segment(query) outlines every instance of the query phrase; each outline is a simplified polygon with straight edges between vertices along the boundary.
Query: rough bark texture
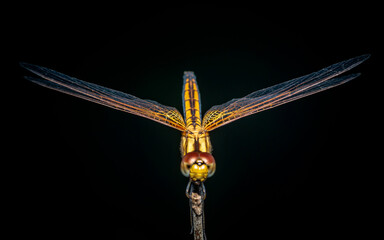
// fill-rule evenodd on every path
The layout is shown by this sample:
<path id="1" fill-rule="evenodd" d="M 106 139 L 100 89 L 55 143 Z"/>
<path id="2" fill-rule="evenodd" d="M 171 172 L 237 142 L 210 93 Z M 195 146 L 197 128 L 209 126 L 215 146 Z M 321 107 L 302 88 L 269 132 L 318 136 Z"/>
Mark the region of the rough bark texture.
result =
<path id="1" fill-rule="evenodd" d="M 192 205 L 191 203 L 192 213 L 193 228 L 194 238 L 196 240 L 204 240 L 204 222 L 203 203 L 202 196 L 197 193 L 193 192 L 191 196 Z"/>
<path id="2" fill-rule="evenodd" d="M 204 228 L 205 228 L 204 217 L 204 193 L 202 184 L 192 184 L 192 189 L 190 196 L 190 202 L 193 232 L 194 236 L 194 240 L 205 240 L 206 238 Z"/>

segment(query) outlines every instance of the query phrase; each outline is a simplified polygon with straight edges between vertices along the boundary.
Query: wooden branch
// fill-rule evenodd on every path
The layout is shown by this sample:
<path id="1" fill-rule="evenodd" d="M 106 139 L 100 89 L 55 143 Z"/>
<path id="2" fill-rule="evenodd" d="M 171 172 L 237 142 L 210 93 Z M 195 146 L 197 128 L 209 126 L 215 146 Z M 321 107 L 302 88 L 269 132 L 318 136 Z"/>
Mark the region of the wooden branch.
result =
<path id="1" fill-rule="evenodd" d="M 190 203 L 192 219 L 192 228 L 194 236 L 194 240 L 205 240 L 206 238 L 205 234 L 204 211 L 204 202 L 205 192 L 203 184 L 192 183 L 191 190 L 190 199 Z"/>

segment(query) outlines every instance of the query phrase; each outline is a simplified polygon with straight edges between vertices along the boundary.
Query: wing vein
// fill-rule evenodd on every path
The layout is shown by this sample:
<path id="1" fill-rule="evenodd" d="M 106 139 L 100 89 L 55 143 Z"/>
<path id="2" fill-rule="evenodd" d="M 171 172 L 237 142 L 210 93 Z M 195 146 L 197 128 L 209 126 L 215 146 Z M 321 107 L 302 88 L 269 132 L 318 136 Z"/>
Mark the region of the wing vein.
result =
<path id="1" fill-rule="evenodd" d="M 129 113 L 147 118 L 179 130 L 184 132 L 185 128 L 184 118 L 183 118 L 176 108 L 165 106 L 151 100 L 145 100 L 135 97 L 135 96 L 87 82 L 71 77 L 47 68 L 25 63 L 21 63 L 21 66 L 42 78 L 26 77 L 26 79 L 43 86 L 71 95 L 106 106 Z"/>
<path id="2" fill-rule="evenodd" d="M 252 114 L 278 106 L 318 92 L 320 92 L 347 82 L 357 77 L 360 74 L 354 74 L 339 77 L 339 75 L 355 67 L 370 57 L 368 55 L 364 55 L 353 58 L 337 63 L 313 73 L 284 82 L 270 87 L 253 92 L 242 98 L 233 99 L 223 104 L 214 106 L 207 111 L 203 119 L 203 126 L 205 130 L 210 131 L 224 125 L 241 118 Z"/>

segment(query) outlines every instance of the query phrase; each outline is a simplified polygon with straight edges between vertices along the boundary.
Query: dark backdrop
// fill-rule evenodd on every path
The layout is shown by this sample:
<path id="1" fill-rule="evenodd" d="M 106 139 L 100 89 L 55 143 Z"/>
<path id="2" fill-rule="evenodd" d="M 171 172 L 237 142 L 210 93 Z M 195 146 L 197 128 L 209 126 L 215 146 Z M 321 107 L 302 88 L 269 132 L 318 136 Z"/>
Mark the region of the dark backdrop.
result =
<path id="1" fill-rule="evenodd" d="M 187 180 L 179 171 L 179 132 L 163 125 L 37 86 L 22 78 L 30 73 L 18 67 L 19 60 L 51 68 L 77 78 L 182 109 L 181 94 L 183 70 L 192 70 L 196 74 L 201 94 L 203 113 L 213 106 L 262 88 L 313 72 L 336 62 L 370 52 L 372 58 L 351 72 L 362 72 L 362 76 L 345 85 L 235 122 L 213 131 L 211 137 L 218 168 L 215 176 L 206 182 L 206 231 L 209 239 L 222 239 L 227 237 L 265 239 L 264 236 L 304 238 L 365 235 L 377 228 L 369 215 L 376 212 L 375 197 L 376 173 L 378 157 L 373 154 L 375 138 L 380 129 L 375 127 L 379 108 L 373 108 L 377 102 L 370 93 L 380 85 L 375 72 L 382 57 L 378 52 L 380 19 L 370 5 L 347 9 L 329 10 L 314 14 L 309 7 L 297 12 L 273 13 L 267 17 L 261 17 L 263 9 L 226 9 L 201 7 L 147 11 L 128 8 L 124 13 L 81 11 L 57 11 L 61 6 L 41 10 L 18 11 L 15 16 L 19 19 L 8 37 L 13 77 L 6 79 L 17 86 L 4 91 L 12 94 L 6 105 L 12 106 L 11 144 L 10 175 L 7 181 L 11 198 L 9 223 L 14 227 L 13 235 L 37 236 L 41 239 L 145 239 L 189 239 L 189 205 L 184 193 Z"/>

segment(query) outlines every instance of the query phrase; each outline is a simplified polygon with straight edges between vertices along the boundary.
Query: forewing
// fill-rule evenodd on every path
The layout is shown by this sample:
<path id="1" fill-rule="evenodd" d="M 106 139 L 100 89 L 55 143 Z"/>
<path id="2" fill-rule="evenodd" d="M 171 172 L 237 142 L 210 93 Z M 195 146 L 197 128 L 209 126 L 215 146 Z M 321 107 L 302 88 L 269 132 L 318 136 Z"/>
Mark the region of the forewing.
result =
<path id="1" fill-rule="evenodd" d="M 319 71 L 294 79 L 260 90 L 254 92 L 242 98 L 234 99 L 223 104 L 214 106 L 207 111 L 203 119 L 203 127 L 206 131 L 210 131 L 236 120 L 249 115 L 278 106 L 283 104 L 339 85 L 349 81 L 358 76 L 360 74 L 353 74 L 345 76 L 337 76 L 355 67 L 367 59 L 370 55 L 363 55 L 351 59 L 334 64 Z"/>
<path id="2" fill-rule="evenodd" d="M 21 66 L 41 77 L 42 78 L 28 77 L 25 78 L 37 84 L 68 94 L 84 99 L 119 110 L 150 119 L 181 131 L 185 131 L 185 124 L 182 116 L 176 108 L 165 106 L 157 102 L 150 100 L 145 100 L 135 97 L 135 96 L 87 82 L 71 77 L 47 68 L 25 63 L 21 63 Z"/>

